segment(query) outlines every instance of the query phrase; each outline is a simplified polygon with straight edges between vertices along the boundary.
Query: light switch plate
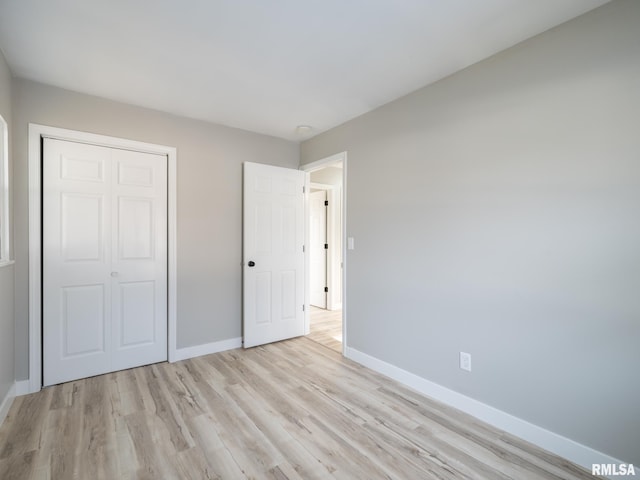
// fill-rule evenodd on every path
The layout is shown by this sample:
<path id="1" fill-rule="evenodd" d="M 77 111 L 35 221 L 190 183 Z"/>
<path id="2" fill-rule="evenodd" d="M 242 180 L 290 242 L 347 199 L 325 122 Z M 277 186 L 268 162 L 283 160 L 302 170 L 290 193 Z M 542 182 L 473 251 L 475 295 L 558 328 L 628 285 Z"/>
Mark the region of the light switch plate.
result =
<path id="1" fill-rule="evenodd" d="M 471 371 L 471 355 L 468 353 L 464 352 L 460 352 L 460 367 L 462 370 Z"/>

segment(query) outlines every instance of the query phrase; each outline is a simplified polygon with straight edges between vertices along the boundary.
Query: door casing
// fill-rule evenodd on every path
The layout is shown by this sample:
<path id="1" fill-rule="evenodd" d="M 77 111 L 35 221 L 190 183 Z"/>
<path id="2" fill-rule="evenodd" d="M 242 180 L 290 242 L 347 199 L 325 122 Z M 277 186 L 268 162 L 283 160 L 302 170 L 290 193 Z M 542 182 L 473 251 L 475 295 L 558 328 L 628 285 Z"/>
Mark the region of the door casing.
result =
<path id="1" fill-rule="evenodd" d="M 177 308 L 177 224 L 176 220 L 177 206 L 177 152 L 175 147 L 154 144 L 66 129 L 35 124 L 29 124 L 29 148 L 28 152 L 29 184 L 29 358 L 29 393 L 35 393 L 42 388 L 42 276 L 42 237 L 41 222 L 42 218 L 41 203 L 42 172 L 41 167 L 43 137 L 157 154 L 166 155 L 168 160 L 167 192 L 168 196 L 168 225 L 168 290 L 167 294 L 168 304 L 168 355 L 169 363 L 177 360 L 176 350 Z"/>
<path id="2" fill-rule="evenodd" d="M 347 240 L 347 152 L 345 151 L 334 155 L 300 166 L 300 170 L 307 172 L 307 192 L 309 192 L 310 178 L 310 173 L 338 163 L 342 163 L 343 174 L 342 197 L 342 263 L 342 331 L 342 354 L 346 356 L 348 346 L 347 329 L 348 312 L 347 289 Z M 308 273 L 305 276 L 305 331 L 307 335 L 310 331 L 310 279 Z M 305 209 L 305 217 L 307 220 L 305 236 L 305 245 L 309 245 L 310 236 L 309 221 L 309 203 L 307 194 Z M 309 255 L 305 255 L 305 271 L 310 272 Z"/>

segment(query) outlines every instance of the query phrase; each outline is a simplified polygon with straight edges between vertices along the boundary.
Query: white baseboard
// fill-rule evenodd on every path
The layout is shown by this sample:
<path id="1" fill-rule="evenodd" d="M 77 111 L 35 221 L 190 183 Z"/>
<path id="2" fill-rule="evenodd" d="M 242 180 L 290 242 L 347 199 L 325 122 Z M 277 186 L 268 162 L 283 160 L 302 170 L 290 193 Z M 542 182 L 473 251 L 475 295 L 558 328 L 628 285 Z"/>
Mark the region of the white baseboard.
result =
<path id="1" fill-rule="evenodd" d="M 174 362 L 196 357 L 209 354 L 216 353 L 232 349 L 239 348 L 242 346 L 242 337 L 236 338 L 180 349 L 176 349 L 171 356 L 169 360 L 170 362 Z M 17 381 L 14 386 L 15 396 L 25 395 L 39 391 L 39 389 L 35 390 L 32 390 L 29 380 Z"/>
<path id="2" fill-rule="evenodd" d="M 16 396 L 20 396 L 25 395 L 32 393 L 30 389 L 30 384 L 29 380 L 22 380 L 20 381 L 16 381 L 15 386 L 16 386 L 16 390 L 15 392 Z"/>
<path id="3" fill-rule="evenodd" d="M 172 361 L 178 361 L 205 355 L 211 354 L 242 347 L 242 338 L 240 337 L 230 339 L 196 346 L 177 349 L 173 358 Z"/>
<path id="4" fill-rule="evenodd" d="M 3 423 L 8 413 L 14 399 L 16 395 L 16 385 L 14 382 L 7 393 L 0 403 L 0 426 Z"/>
<path id="5" fill-rule="evenodd" d="M 350 359 L 399 382 L 423 394 L 471 415 L 493 426 L 527 441 L 583 467 L 591 473 L 592 464 L 618 464 L 627 463 L 605 454 L 490 406 L 442 386 L 350 347 L 346 347 L 345 356 Z"/>

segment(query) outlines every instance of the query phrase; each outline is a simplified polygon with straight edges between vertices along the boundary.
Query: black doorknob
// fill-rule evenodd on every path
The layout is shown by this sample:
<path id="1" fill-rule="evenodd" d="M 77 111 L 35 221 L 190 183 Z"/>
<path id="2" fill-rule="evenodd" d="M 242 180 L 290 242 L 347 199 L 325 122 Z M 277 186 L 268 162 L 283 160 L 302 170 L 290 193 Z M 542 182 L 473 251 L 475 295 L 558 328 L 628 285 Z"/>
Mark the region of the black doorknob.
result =
<path id="1" fill-rule="evenodd" d="M 249 261 L 248 264 L 249 267 L 253 267 L 255 266 L 255 262 L 253 261 Z"/>

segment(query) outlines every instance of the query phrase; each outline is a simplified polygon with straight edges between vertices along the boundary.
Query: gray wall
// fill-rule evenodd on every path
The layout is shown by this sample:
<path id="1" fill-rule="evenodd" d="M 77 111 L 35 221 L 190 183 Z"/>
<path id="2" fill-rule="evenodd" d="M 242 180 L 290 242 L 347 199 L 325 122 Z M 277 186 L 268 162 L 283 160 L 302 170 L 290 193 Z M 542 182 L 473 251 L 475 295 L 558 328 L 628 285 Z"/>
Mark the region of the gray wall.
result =
<path id="1" fill-rule="evenodd" d="M 14 360 L 14 273 L 14 266 L 0 267 L 0 404 L 15 381 Z M 0 113 L 7 123 L 10 136 L 12 131 L 11 88 L 11 75 L 3 55 L 0 50 Z M 11 141 L 9 141 L 10 156 L 11 160 Z"/>
<path id="2" fill-rule="evenodd" d="M 170 115 L 68 91 L 16 78 L 14 82 L 15 221 L 16 257 L 16 321 L 17 379 L 28 378 L 28 279 L 27 260 L 28 206 L 27 146 L 28 124 L 35 123 L 177 147 L 178 231 L 178 313 L 177 336 L 178 348 L 203 344 L 241 336 L 241 300 L 242 162 L 250 161 L 296 168 L 299 162 L 299 145 L 267 136 Z"/>
<path id="3" fill-rule="evenodd" d="M 313 183 L 318 183 L 328 185 L 341 186 L 343 179 L 343 172 L 342 168 L 334 167 L 327 167 L 322 169 L 311 172 L 310 177 L 310 181 Z"/>
<path id="4" fill-rule="evenodd" d="M 640 463 L 640 181 L 640 1 L 616 1 L 303 143 L 303 164 L 346 150 L 348 154 L 348 236 L 354 236 L 356 249 L 348 253 L 347 320 L 349 346 L 564 436 L 628 462 Z M 458 351 L 472 353 L 473 373 L 458 369 Z"/>

